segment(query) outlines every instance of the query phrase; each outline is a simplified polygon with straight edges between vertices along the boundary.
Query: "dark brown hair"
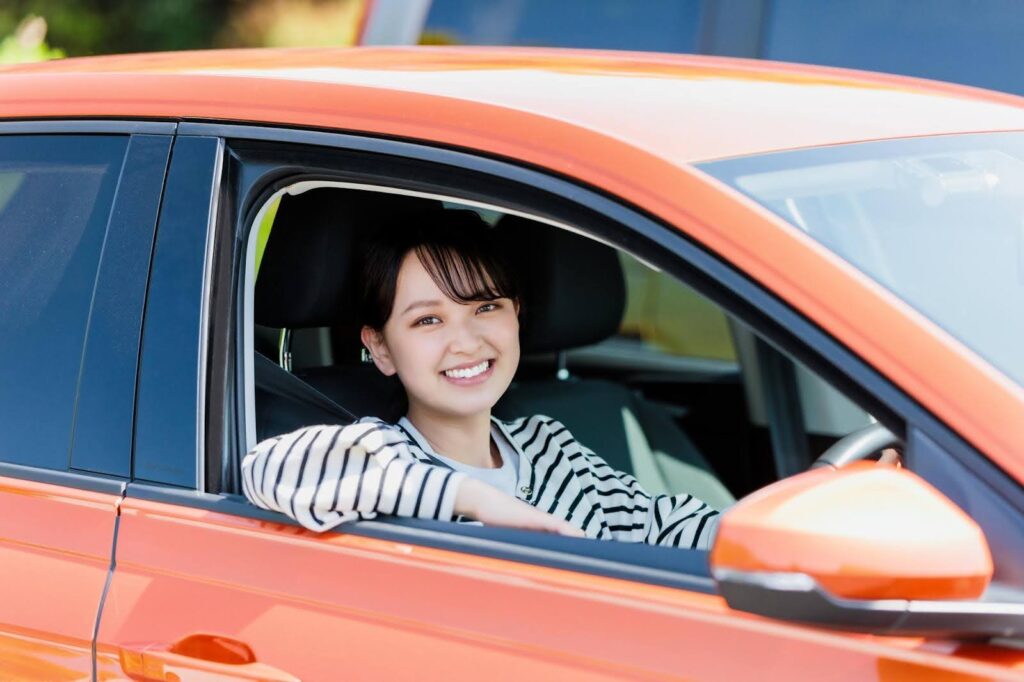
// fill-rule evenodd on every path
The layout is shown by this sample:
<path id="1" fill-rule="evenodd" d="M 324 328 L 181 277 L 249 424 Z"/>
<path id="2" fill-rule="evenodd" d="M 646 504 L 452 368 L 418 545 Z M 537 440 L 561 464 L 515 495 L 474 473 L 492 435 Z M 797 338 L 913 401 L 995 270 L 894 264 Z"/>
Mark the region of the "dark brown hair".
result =
<path id="1" fill-rule="evenodd" d="M 519 290 L 511 269 L 505 260 L 493 229 L 471 210 L 439 210 L 424 216 L 407 218 L 400 224 L 383 225 L 362 245 L 362 265 L 360 275 L 360 323 L 380 331 L 391 316 L 401 264 L 409 252 L 414 252 L 432 279 L 447 297 L 460 303 L 507 298 L 519 301 Z"/>

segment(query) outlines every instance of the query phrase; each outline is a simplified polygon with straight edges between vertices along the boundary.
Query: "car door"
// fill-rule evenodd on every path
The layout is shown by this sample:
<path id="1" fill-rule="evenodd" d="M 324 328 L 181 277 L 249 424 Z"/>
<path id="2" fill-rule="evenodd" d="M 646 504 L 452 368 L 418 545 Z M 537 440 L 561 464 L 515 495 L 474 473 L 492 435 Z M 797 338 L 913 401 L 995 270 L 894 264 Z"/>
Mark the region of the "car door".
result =
<path id="1" fill-rule="evenodd" d="M 155 217 L 170 145 L 169 124 L 51 123 L 0 124 L 0 434 L 0 679 L 72 680 L 92 678 L 92 638 L 111 561 L 117 509 L 127 479 L 140 323 Z"/>
<path id="2" fill-rule="evenodd" d="M 613 243 L 629 242 L 640 254 L 672 271 L 685 272 L 717 301 L 725 287 L 752 324 L 775 329 L 775 339 L 792 352 L 792 335 L 814 338 L 809 324 L 693 244 L 597 194 L 536 172 L 447 150 L 323 133 L 183 123 L 175 147 L 160 218 L 146 312 L 138 395 L 132 480 L 120 509 L 115 565 L 97 634 L 97 669 L 100 677 L 160 680 L 221 676 L 234 679 L 367 679 L 485 675 L 490 679 L 533 677 L 541 679 L 790 679 L 808 677 L 909 679 L 935 670 L 955 670 L 969 679 L 999 670 L 982 660 L 948 655 L 958 645 L 922 646 L 922 641 L 853 635 L 776 622 L 730 611 L 716 591 L 703 552 L 559 538 L 510 530 L 464 527 L 427 521 L 367 520 L 320 535 L 248 504 L 238 495 L 237 466 L 251 428 L 252 383 L 249 303 L 255 242 L 248 233 L 272 193 L 303 181 L 357 184 L 511 206 L 585 229 Z M 854 359 L 844 356 L 850 376 L 870 376 Z"/>

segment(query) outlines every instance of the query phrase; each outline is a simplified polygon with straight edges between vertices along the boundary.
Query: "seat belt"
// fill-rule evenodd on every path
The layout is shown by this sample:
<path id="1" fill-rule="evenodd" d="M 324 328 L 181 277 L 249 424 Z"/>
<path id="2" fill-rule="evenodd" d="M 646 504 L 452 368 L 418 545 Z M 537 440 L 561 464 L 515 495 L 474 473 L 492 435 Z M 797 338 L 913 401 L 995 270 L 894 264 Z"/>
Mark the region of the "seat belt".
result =
<path id="1" fill-rule="evenodd" d="M 335 402 L 328 397 L 260 353 L 254 351 L 254 371 L 256 387 L 290 400 L 314 406 L 338 417 L 342 420 L 349 422 L 357 421 L 359 417 Z"/>

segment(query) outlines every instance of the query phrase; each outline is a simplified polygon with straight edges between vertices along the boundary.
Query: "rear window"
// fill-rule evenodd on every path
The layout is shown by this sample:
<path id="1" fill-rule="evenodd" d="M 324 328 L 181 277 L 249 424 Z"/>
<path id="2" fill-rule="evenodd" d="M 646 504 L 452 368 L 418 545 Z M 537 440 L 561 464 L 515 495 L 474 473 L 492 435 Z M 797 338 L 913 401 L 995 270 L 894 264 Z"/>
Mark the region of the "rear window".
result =
<path id="1" fill-rule="evenodd" d="M 0 136 L 0 435 L 0 461 L 57 469 L 67 468 L 83 343 L 104 235 L 127 142 L 127 137 L 85 136 Z"/>

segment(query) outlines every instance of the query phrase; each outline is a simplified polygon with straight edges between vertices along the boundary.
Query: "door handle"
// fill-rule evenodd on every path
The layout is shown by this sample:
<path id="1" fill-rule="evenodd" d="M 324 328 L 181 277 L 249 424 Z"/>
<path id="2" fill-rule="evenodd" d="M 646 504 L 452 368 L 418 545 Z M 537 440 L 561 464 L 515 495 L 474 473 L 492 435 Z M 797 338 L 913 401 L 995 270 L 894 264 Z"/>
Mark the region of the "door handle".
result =
<path id="1" fill-rule="evenodd" d="M 122 671 L 131 679 L 140 682 L 185 682 L 215 679 L 259 680 L 269 682 L 299 682 L 299 678 L 265 664 L 258 662 L 252 648 L 243 642 L 221 635 L 198 633 L 187 636 L 170 645 L 152 644 L 119 648 L 119 658 Z"/>

